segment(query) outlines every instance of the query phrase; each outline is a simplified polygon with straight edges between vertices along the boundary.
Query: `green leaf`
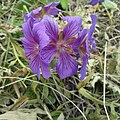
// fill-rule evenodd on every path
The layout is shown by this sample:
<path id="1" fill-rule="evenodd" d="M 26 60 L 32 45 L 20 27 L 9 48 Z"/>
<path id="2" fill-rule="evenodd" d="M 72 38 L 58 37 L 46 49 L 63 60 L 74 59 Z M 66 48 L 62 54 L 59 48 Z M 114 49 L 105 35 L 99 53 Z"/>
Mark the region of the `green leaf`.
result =
<path id="1" fill-rule="evenodd" d="M 36 97 L 37 97 L 35 93 L 31 87 L 27 87 L 26 92 L 25 90 L 24 96 L 26 96 L 31 100 L 32 99 L 36 99 Z"/>
<path id="2" fill-rule="evenodd" d="M 113 2 L 109 0 L 106 0 L 102 3 L 106 8 L 111 9 L 117 9 L 118 8 L 116 3 Z"/>
<path id="3" fill-rule="evenodd" d="M 17 61 L 17 59 L 12 61 L 11 61 L 8 67 L 10 67 L 14 65 Z"/>
<path id="4" fill-rule="evenodd" d="M 49 93 L 49 91 L 48 87 L 44 86 L 43 85 L 43 90 L 41 99 L 43 99 L 47 97 L 48 97 Z"/>
<path id="5" fill-rule="evenodd" d="M 89 91 L 83 88 L 81 88 L 80 90 L 79 88 L 79 93 L 88 99 L 92 101 L 97 104 L 103 105 L 103 101 L 100 100 L 95 97 L 89 93 Z M 107 102 L 106 105 L 107 106 L 111 106 L 111 103 Z M 114 105 L 119 106 L 120 106 L 120 104 L 118 103 L 113 103 Z"/>
<path id="6" fill-rule="evenodd" d="M 63 9 L 68 9 L 69 4 L 71 0 L 60 0 L 61 4 Z"/>
<path id="7" fill-rule="evenodd" d="M 62 112 L 57 119 L 58 120 L 64 120 L 64 116 L 63 112 Z"/>
<path id="8" fill-rule="evenodd" d="M 47 98 L 49 94 L 49 90 L 48 87 L 44 86 L 43 87 L 42 95 L 41 99 Z M 42 83 L 46 84 L 46 80 L 41 76 L 41 79 Z"/>
<path id="9" fill-rule="evenodd" d="M 16 111 L 11 111 L 9 112 L 8 112 L 4 114 L 0 115 L 0 120 L 36 120 L 36 113 L 27 113 Z"/>
<path id="10" fill-rule="evenodd" d="M 23 5 L 23 9 L 25 10 L 28 15 L 29 11 L 26 5 Z"/>
<path id="11" fill-rule="evenodd" d="M 80 95 L 81 94 L 88 99 L 92 100 L 93 102 L 103 105 L 103 101 L 100 100 L 96 98 L 90 94 L 89 93 L 86 89 L 82 88 L 80 89 L 79 90 Z"/>
<path id="12" fill-rule="evenodd" d="M 46 97 L 45 102 L 48 104 L 54 104 L 56 101 L 55 97 L 51 95 L 50 95 Z"/>
<path id="13" fill-rule="evenodd" d="M 20 47 L 18 43 L 14 41 L 12 41 L 12 43 L 14 46 L 16 50 L 19 55 L 20 56 L 24 58 L 25 54 L 24 50 Z"/>
<path id="14" fill-rule="evenodd" d="M 40 95 L 37 89 L 38 83 L 33 82 L 31 85 L 32 89 L 36 95 L 38 100 L 39 98 L 40 100 Z"/>
<path id="15" fill-rule="evenodd" d="M 36 120 L 37 117 L 37 113 L 42 114 L 46 114 L 46 112 L 39 108 L 35 108 L 37 109 L 21 109 L 14 111 L 10 111 L 4 114 L 0 115 L 0 120 Z"/>
<path id="16" fill-rule="evenodd" d="M 19 58 L 17 52 L 13 43 L 11 42 L 13 49 L 14 54 L 16 58 L 20 65 L 24 68 L 25 66 L 21 60 Z"/>
<path id="17" fill-rule="evenodd" d="M 105 35 L 104 33 L 105 37 L 106 38 L 104 39 L 109 40 L 109 36 L 105 31 Z"/>

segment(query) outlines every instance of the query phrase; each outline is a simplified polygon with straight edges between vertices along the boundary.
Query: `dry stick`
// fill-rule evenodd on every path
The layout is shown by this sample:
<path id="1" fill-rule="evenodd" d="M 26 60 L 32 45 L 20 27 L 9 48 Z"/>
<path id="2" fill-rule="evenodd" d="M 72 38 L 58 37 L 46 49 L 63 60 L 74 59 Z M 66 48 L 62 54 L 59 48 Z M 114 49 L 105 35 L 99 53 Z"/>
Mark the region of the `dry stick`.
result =
<path id="1" fill-rule="evenodd" d="M 18 84 L 13 84 L 13 86 L 15 90 L 17 97 L 20 98 L 21 97 L 19 89 L 17 85 Z M 15 80 L 11 79 L 11 83 L 12 82 Z"/>
<path id="2" fill-rule="evenodd" d="M 107 43 L 106 41 L 105 47 L 105 51 L 104 64 L 104 80 L 103 93 L 103 99 L 104 109 L 108 120 L 110 120 L 107 110 L 105 103 L 105 99 L 106 85 L 106 59 L 107 47 Z"/>
<path id="3" fill-rule="evenodd" d="M 20 97 L 20 92 L 18 88 L 17 84 L 13 84 L 14 89 L 16 94 L 19 99 Z M 11 83 L 15 82 L 14 81 L 14 79 L 12 78 L 10 78 Z M 8 74 L 10 76 L 12 76 L 11 70 Z"/>
<path id="4" fill-rule="evenodd" d="M 13 77 L 17 77 L 23 75 L 21 74 L 26 74 L 27 70 L 27 68 L 23 68 L 21 69 L 20 69 L 14 73 L 13 74 L 10 70 L 9 74 L 8 72 L 9 76 Z M 22 97 L 21 96 L 19 89 L 17 85 L 18 84 L 13 84 L 14 89 L 18 98 Z M 15 80 L 15 78 L 10 78 L 12 84 Z"/>

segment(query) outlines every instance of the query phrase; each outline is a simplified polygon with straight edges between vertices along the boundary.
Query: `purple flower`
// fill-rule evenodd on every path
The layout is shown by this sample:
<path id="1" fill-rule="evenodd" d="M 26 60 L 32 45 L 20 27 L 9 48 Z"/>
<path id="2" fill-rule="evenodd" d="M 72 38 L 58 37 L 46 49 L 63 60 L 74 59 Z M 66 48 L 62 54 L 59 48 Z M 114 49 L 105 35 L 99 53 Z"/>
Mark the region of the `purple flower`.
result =
<path id="1" fill-rule="evenodd" d="M 52 2 L 44 6 L 44 10 L 45 14 L 48 14 L 56 16 L 58 13 L 58 12 L 62 11 L 59 9 L 55 7 L 57 6 L 61 3 L 59 2 Z"/>
<path id="2" fill-rule="evenodd" d="M 90 54 L 90 47 L 91 45 L 94 50 L 96 47 L 95 40 L 93 36 L 94 28 L 95 30 L 96 21 L 96 17 L 95 15 L 91 15 L 92 23 L 91 27 L 89 28 L 91 29 L 84 29 L 80 32 L 79 37 L 75 40 L 73 42 L 73 48 L 76 53 L 77 56 L 82 58 L 82 62 L 83 62 L 80 72 L 81 75 L 80 80 L 83 80 L 85 78 L 86 74 L 86 67 L 88 63 L 88 61 Z"/>
<path id="3" fill-rule="evenodd" d="M 104 2 L 104 0 L 93 0 L 88 3 L 89 4 L 91 5 L 94 6 L 99 3 Z"/>
<path id="4" fill-rule="evenodd" d="M 34 74 L 37 74 L 39 79 L 40 79 L 40 68 L 44 77 L 46 78 L 50 77 L 50 71 L 48 70 L 49 64 L 50 63 L 45 62 L 41 57 L 41 49 L 46 46 L 49 42 L 49 39 L 45 32 L 45 27 L 43 22 L 44 20 L 44 14 L 57 15 L 57 13 L 61 10 L 55 7 L 60 4 L 58 3 L 60 2 L 52 2 L 46 5 L 42 8 L 43 7 L 38 7 L 38 8 L 32 11 L 28 14 L 24 14 L 24 18 L 25 22 L 22 26 L 24 34 L 24 36 L 26 37 L 22 38 L 22 42 L 24 46 L 25 52 L 27 58 L 30 59 L 30 67 Z"/>
<path id="5" fill-rule="evenodd" d="M 31 17 L 35 19 L 37 18 L 41 18 L 46 14 L 52 15 L 56 16 L 58 13 L 58 12 L 62 11 L 59 9 L 55 7 L 58 6 L 60 2 L 52 2 L 46 5 L 42 8 L 43 7 L 38 7 L 38 8 L 32 11 L 28 14 L 25 13 L 24 16 L 25 21 L 26 21 Z"/>
<path id="6" fill-rule="evenodd" d="M 51 62 L 55 57 L 56 62 L 57 62 L 55 67 L 57 72 L 59 75 L 61 79 L 63 79 L 67 77 L 72 76 L 76 74 L 78 69 L 78 64 L 76 60 L 73 57 L 74 52 L 72 46 L 72 41 L 75 39 L 79 32 L 81 28 L 81 24 L 82 22 L 81 18 L 77 16 L 75 17 L 72 16 L 68 17 L 68 16 L 63 18 L 64 21 L 65 19 L 68 23 L 64 28 L 62 31 L 59 31 L 58 25 L 51 17 L 47 16 L 46 15 L 45 21 L 46 33 L 49 37 L 50 41 L 48 45 L 43 48 L 41 52 L 42 58 L 47 62 Z"/>
<path id="7" fill-rule="evenodd" d="M 24 36 L 26 37 L 22 38 L 22 42 L 24 46 L 25 52 L 27 58 L 30 59 L 30 67 L 33 72 L 33 73 L 38 75 L 38 79 L 40 79 L 40 69 L 41 69 L 43 76 L 43 77 L 47 78 L 50 77 L 50 72 L 48 68 L 49 67 L 49 63 L 43 61 L 43 59 L 41 57 L 41 49 L 47 45 L 49 41 L 49 40 L 46 34 L 45 33 L 45 29 L 44 24 L 42 20 L 40 22 L 33 24 L 32 20 L 30 17 L 22 26 L 24 34 Z M 44 37 L 40 37 L 43 35 L 44 33 Z M 45 36 L 45 40 L 44 38 Z"/>
<path id="8" fill-rule="evenodd" d="M 60 26 L 55 22 L 53 18 L 47 15 L 47 14 L 55 16 L 60 10 L 55 7 L 60 3 L 58 2 L 50 2 L 52 3 L 46 5 L 42 8 L 43 7 L 40 7 L 32 11 L 28 14 L 24 14 L 24 17 L 25 21 L 22 26 L 24 35 L 24 38 L 22 38 L 22 42 L 24 46 L 25 52 L 26 57 L 30 60 L 30 67 L 33 72 L 33 73 L 38 75 L 38 79 L 40 79 L 40 71 L 42 71 L 42 73 L 43 77 L 48 78 L 50 77 L 50 73 L 49 68 L 51 62 L 55 63 L 54 69 L 57 72 L 61 79 L 72 76 L 76 74 L 78 69 L 78 62 L 76 61 L 76 57 L 82 59 L 82 66 L 80 72 L 81 75 L 80 80 L 83 80 L 86 75 L 86 66 L 87 66 L 91 48 L 94 49 L 96 48 L 95 39 L 93 36 L 94 28 L 95 30 L 96 21 L 96 17 L 95 15 L 91 15 L 92 24 L 90 28 L 91 29 L 82 29 L 81 25 L 82 23 L 82 19 L 78 16 L 67 16 L 62 18 L 64 24 L 60 24 L 63 26 Z M 89 2 L 93 5 L 98 4 L 93 1 Z M 102 0 L 97 1 L 101 3 Z"/>

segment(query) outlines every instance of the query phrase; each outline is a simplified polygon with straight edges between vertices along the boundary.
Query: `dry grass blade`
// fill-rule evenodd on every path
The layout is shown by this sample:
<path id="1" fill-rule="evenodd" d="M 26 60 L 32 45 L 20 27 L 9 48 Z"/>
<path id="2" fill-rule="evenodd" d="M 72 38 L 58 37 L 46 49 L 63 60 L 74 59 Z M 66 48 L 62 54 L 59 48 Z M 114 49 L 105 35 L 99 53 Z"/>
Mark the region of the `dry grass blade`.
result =
<path id="1" fill-rule="evenodd" d="M 105 52 L 104 65 L 104 81 L 103 94 L 103 101 L 105 112 L 107 116 L 107 119 L 110 120 L 106 106 L 105 93 L 106 95 L 106 64 L 107 50 L 107 43 L 106 41 L 105 48 Z"/>

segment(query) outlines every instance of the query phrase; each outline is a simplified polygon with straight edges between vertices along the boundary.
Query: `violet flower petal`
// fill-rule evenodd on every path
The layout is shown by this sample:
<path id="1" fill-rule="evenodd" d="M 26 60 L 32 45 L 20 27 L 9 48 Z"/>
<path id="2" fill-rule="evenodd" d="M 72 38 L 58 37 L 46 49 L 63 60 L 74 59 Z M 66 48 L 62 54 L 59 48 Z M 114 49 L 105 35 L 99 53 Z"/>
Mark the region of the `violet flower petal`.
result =
<path id="1" fill-rule="evenodd" d="M 28 21 L 22 24 L 22 27 L 25 38 L 29 40 L 30 41 L 34 41 L 33 37 L 32 28 L 30 27 L 32 27 L 30 19 Z"/>
<path id="2" fill-rule="evenodd" d="M 104 2 L 106 0 L 99 0 L 99 2 Z"/>
<path id="3" fill-rule="evenodd" d="M 57 65 L 56 66 L 56 70 L 58 73 L 61 79 L 65 79 L 64 78 L 72 76 L 76 74 L 78 69 L 78 62 L 77 64 L 76 60 L 73 59 L 69 54 L 64 51 L 63 50 L 60 54 L 60 55 L 58 59 Z"/>
<path id="4" fill-rule="evenodd" d="M 40 78 L 40 68 L 41 60 L 40 62 L 41 59 L 39 54 L 37 55 L 31 59 L 29 65 L 30 63 L 30 68 L 34 74 L 37 74 L 39 80 Z"/>
<path id="5" fill-rule="evenodd" d="M 45 13 L 52 15 L 54 15 L 54 16 L 58 14 L 58 12 L 62 11 L 61 10 L 55 7 L 57 6 L 61 3 L 59 2 L 52 2 L 44 6 L 44 9 Z"/>
<path id="6" fill-rule="evenodd" d="M 43 7 L 45 13 L 43 14 L 47 14 L 54 15 L 54 16 L 58 14 L 58 12 L 62 11 L 61 10 L 55 7 L 58 6 L 60 2 L 52 2 L 48 4 Z M 34 18 L 32 19 L 37 18 L 36 21 L 42 14 L 41 10 L 42 12 L 42 7 L 40 7 L 36 8 L 35 10 L 33 10 L 28 14 L 25 13 L 24 16 L 24 20 L 25 22 L 30 18 Z"/>
<path id="7" fill-rule="evenodd" d="M 39 42 L 39 49 L 41 50 L 42 49 L 49 44 L 50 40 L 49 38 L 44 31 L 40 31 L 40 29 L 37 33 L 39 37 L 40 42 L 39 40 L 40 44 Z"/>
<path id="8" fill-rule="evenodd" d="M 89 31 L 88 35 L 88 39 L 92 38 L 92 35 L 95 29 L 95 24 L 96 26 L 97 19 L 96 15 L 91 15 L 92 24 Z"/>
<path id="9" fill-rule="evenodd" d="M 93 6 L 95 6 L 98 2 L 99 4 L 99 0 L 93 0 L 88 3 L 89 4 Z"/>
<path id="10" fill-rule="evenodd" d="M 28 14 L 24 13 L 23 18 L 24 16 L 24 21 L 27 22 L 28 18 L 29 20 Z"/>
<path id="11" fill-rule="evenodd" d="M 96 50 L 94 49 L 96 49 L 96 45 L 95 38 L 93 36 L 90 41 L 91 46 L 92 44 L 92 49 Z"/>
<path id="12" fill-rule="evenodd" d="M 33 58 L 37 52 L 37 51 L 36 47 L 39 45 L 34 41 L 32 42 L 28 40 L 25 38 L 21 38 L 22 42 L 24 46 L 26 57 L 31 58 Z"/>
<path id="13" fill-rule="evenodd" d="M 86 36 L 88 32 L 88 30 L 87 29 L 83 29 L 80 33 L 78 38 L 72 41 L 71 44 L 73 49 L 78 49 L 79 48 L 81 43 L 84 42 L 85 42 L 84 39 Z"/>
<path id="14" fill-rule="evenodd" d="M 46 62 L 50 63 L 52 61 L 56 54 L 57 50 L 56 46 L 49 44 L 41 50 L 41 55 L 43 60 Z"/>
<path id="15" fill-rule="evenodd" d="M 83 64 L 80 70 L 80 74 L 81 74 L 80 80 L 83 80 L 85 78 L 86 74 L 86 67 L 88 63 L 88 58 L 90 58 L 86 55 L 82 57 Z"/>
<path id="16" fill-rule="evenodd" d="M 96 21 L 96 16 L 95 15 L 91 15 L 92 23 L 92 24 L 88 32 L 88 38 L 87 36 L 86 40 L 84 44 L 84 47 L 86 51 L 86 55 L 83 54 L 82 57 L 83 64 L 81 69 L 80 72 L 81 75 L 80 80 L 83 80 L 86 75 L 86 65 L 88 64 L 88 60 L 90 55 L 90 50 L 89 45 L 90 43 L 93 47 L 93 48 L 97 47 L 95 45 L 95 39 L 93 39 L 93 36 L 92 36 L 95 29 Z"/>
<path id="17" fill-rule="evenodd" d="M 42 59 L 41 61 L 41 57 L 39 53 L 38 55 L 37 55 L 30 60 L 30 67 L 33 73 L 36 74 L 37 74 L 39 80 L 40 78 L 40 69 L 41 67 L 43 77 L 45 78 L 49 78 L 50 76 L 50 72 L 48 68 L 49 67 L 49 63 L 45 63 Z"/>
<path id="18" fill-rule="evenodd" d="M 50 8 L 51 7 L 55 7 L 59 5 L 61 3 L 59 2 L 52 2 L 44 6 L 45 11 L 46 10 Z"/>
<path id="19" fill-rule="evenodd" d="M 73 17 L 75 16 L 71 17 L 73 16 L 69 17 L 64 17 L 63 20 L 67 20 L 68 22 L 68 23 L 64 29 L 63 30 L 63 40 L 67 40 L 73 37 L 80 32 L 81 26 L 82 21 L 80 17 L 77 16 Z M 76 18 L 77 18 L 77 19 L 76 20 Z"/>
<path id="20" fill-rule="evenodd" d="M 88 4 L 92 5 L 93 6 L 94 6 L 99 3 L 104 2 L 104 0 L 91 0 Z"/>
<path id="21" fill-rule="evenodd" d="M 46 29 L 45 28 L 44 19 L 41 19 L 40 22 L 38 22 L 33 25 L 33 28 L 34 36 L 36 32 L 40 30 L 40 31 L 44 31 L 44 33 Z"/>
<path id="22" fill-rule="evenodd" d="M 86 42 L 86 50 L 88 55 L 90 55 L 90 51 L 89 44 L 90 42 L 88 41 L 94 40 L 92 38 L 94 37 L 92 36 L 95 29 L 95 27 L 97 19 L 96 15 L 91 15 L 92 23 L 92 24 L 89 30 L 88 35 L 88 36 L 85 42 Z M 91 43 L 92 43 L 92 42 L 91 41 Z"/>
<path id="23" fill-rule="evenodd" d="M 58 35 L 59 37 L 58 33 L 59 35 L 58 25 L 52 18 L 48 16 L 44 16 L 44 22 L 46 29 L 46 33 L 49 37 L 52 42 L 54 42 L 58 41 Z"/>
<path id="24" fill-rule="evenodd" d="M 74 51 L 74 55 L 78 58 L 81 56 L 81 52 L 83 51 L 79 50 L 79 48 L 81 45 L 81 44 L 85 43 L 86 38 L 85 38 L 88 32 L 88 30 L 87 29 L 83 29 L 80 33 L 79 37 L 71 42 L 70 44 L 72 47 Z M 85 47 L 85 49 L 86 49 L 86 48 Z"/>
<path id="25" fill-rule="evenodd" d="M 41 61 L 41 68 L 43 77 L 47 79 L 48 78 L 51 76 L 50 70 L 47 68 L 51 65 L 50 64 L 45 62 L 42 60 Z"/>
<path id="26" fill-rule="evenodd" d="M 48 36 L 46 35 L 45 30 L 46 30 L 45 27 L 44 22 L 42 19 L 41 21 L 33 25 L 33 30 L 34 38 L 38 41 L 40 49 L 41 49 L 46 46 L 47 46 L 47 45 L 50 41 Z"/>
<path id="27" fill-rule="evenodd" d="M 47 13 L 51 15 L 55 16 L 59 13 L 58 12 L 62 11 L 60 9 L 56 8 L 50 8 L 50 9 Z"/>
<path id="28" fill-rule="evenodd" d="M 67 21 L 69 24 L 71 21 L 75 21 L 77 25 L 78 24 L 81 28 L 82 20 L 79 16 L 64 16 L 66 17 L 62 17 L 63 22 L 64 21 Z"/>
<path id="29" fill-rule="evenodd" d="M 39 7 L 37 8 L 30 13 L 33 13 L 35 18 L 35 16 L 40 16 L 41 14 L 42 7 Z"/>

